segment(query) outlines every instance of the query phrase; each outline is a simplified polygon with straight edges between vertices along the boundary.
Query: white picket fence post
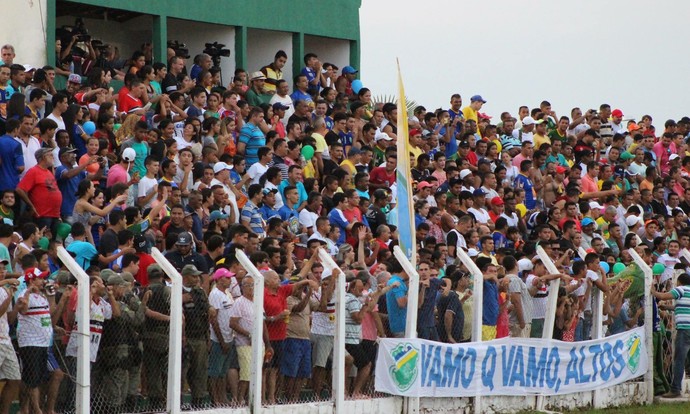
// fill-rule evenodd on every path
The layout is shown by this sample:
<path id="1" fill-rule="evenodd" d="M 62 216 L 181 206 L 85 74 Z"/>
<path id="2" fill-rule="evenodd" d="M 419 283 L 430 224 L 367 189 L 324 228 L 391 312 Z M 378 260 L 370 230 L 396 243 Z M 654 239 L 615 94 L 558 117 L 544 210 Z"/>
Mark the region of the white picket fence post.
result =
<path id="1" fill-rule="evenodd" d="M 419 276 L 416 268 L 412 262 L 408 259 L 399 246 L 394 246 L 393 254 L 408 275 L 408 303 L 406 311 L 406 317 L 405 338 L 413 339 L 417 337 L 418 304 L 419 296 Z M 419 404 L 420 402 L 418 397 L 410 397 L 406 399 L 405 408 L 406 414 L 417 414 L 419 411 Z"/>
<path id="2" fill-rule="evenodd" d="M 236 249 L 236 257 L 241 264 L 253 279 L 254 285 L 253 307 L 254 313 L 254 321 L 251 335 L 252 359 L 250 375 L 249 398 L 249 408 L 253 414 L 259 414 L 262 409 L 262 370 L 264 358 L 263 332 L 264 320 L 264 276 L 249 259 L 241 249 Z"/>
<path id="3" fill-rule="evenodd" d="M 167 412 L 171 414 L 177 414 L 181 413 L 182 337 L 183 319 L 182 296 L 182 290 L 183 284 L 181 275 L 156 247 L 152 247 L 151 255 L 171 281 L 169 344 L 168 367 L 167 400 L 166 405 Z"/>
<path id="4" fill-rule="evenodd" d="M 647 404 L 652 404 L 654 399 L 654 355 L 653 332 L 653 308 L 651 291 L 653 280 L 653 271 L 644 261 L 634 249 L 629 249 L 628 251 L 634 261 L 640 268 L 643 272 L 645 277 L 644 284 L 644 299 L 645 307 L 644 312 L 645 334 L 645 338 L 647 350 L 648 369 L 645 374 L 644 379 L 647 395 Z M 684 249 L 686 253 L 688 251 Z"/>
<path id="5" fill-rule="evenodd" d="M 458 257 L 468 270 L 473 277 L 474 288 L 472 294 L 474 298 L 473 303 L 474 304 L 473 315 L 472 333 L 471 342 L 482 342 L 483 304 L 483 274 L 472 259 L 468 256 L 466 252 L 461 249 L 456 249 Z M 474 414 L 482 414 L 481 395 L 478 393 L 474 398 Z"/>
<path id="6" fill-rule="evenodd" d="M 345 275 L 332 258 L 323 248 L 319 248 L 319 257 L 323 265 L 331 270 L 338 269 L 340 273 L 336 280 L 335 293 L 335 322 L 334 345 L 332 371 L 332 382 L 334 398 L 334 410 L 335 414 L 345 414 L 345 377 L 347 374 L 345 370 L 345 318 L 346 314 L 345 303 L 346 286 Z"/>
<path id="7" fill-rule="evenodd" d="M 548 343 L 552 342 L 557 307 L 558 293 L 560 286 L 560 279 L 556 280 L 552 280 L 549 285 L 545 318 L 542 334 L 542 339 Z M 542 246 L 537 246 L 536 252 L 549 274 L 555 274 L 560 273 L 552 260 L 545 251 Z M 545 399 L 543 394 L 537 395 L 536 407 L 536 411 L 543 411 L 544 403 Z"/>
<path id="8" fill-rule="evenodd" d="M 57 254 L 59 258 L 77 280 L 77 308 L 76 313 L 78 341 L 76 383 L 76 402 L 75 400 L 76 413 L 90 413 L 91 383 L 90 340 L 90 308 L 91 298 L 89 277 L 84 270 L 62 246 L 57 246 Z M 73 336 L 76 333 L 72 331 Z"/>

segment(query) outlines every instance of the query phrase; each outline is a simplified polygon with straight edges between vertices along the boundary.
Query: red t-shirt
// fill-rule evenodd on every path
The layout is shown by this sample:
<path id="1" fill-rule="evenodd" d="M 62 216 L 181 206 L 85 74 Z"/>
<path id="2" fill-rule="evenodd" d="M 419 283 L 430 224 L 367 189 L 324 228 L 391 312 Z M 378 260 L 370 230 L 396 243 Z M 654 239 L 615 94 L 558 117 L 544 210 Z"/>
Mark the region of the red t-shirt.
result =
<path id="1" fill-rule="evenodd" d="M 142 100 L 135 98 L 129 94 L 120 97 L 118 103 L 119 111 L 129 113 L 135 110 L 139 109 L 143 107 Z"/>
<path id="2" fill-rule="evenodd" d="M 19 183 L 18 187 L 26 192 L 34 206 L 38 217 L 59 218 L 62 201 L 62 194 L 59 189 L 53 172 L 36 165 L 27 171 L 27 173 Z"/>
<path id="3" fill-rule="evenodd" d="M 139 259 L 139 269 L 138 273 L 134 276 L 136 281 L 140 283 L 142 287 L 147 287 L 149 283 L 147 270 L 148 266 L 155 263 L 155 261 L 152 256 L 146 253 L 138 253 Z"/>
<path id="4" fill-rule="evenodd" d="M 371 171 L 370 176 L 370 182 L 376 184 L 384 184 L 388 181 L 388 188 L 396 181 L 396 171 L 394 170 L 389 174 L 384 167 L 376 167 Z"/>
<path id="5" fill-rule="evenodd" d="M 293 293 L 293 284 L 281 285 L 278 289 L 276 294 L 271 294 L 267 288 L 264 292 L 264 310 L 267 317 L 275 316 L 288 309 L 287 302 L 287 297 Z M 287 325 L 284 318 L 273 321 L 267 321 L 267 327 L 270 341 L 283 340 L 287 337 Z"/>

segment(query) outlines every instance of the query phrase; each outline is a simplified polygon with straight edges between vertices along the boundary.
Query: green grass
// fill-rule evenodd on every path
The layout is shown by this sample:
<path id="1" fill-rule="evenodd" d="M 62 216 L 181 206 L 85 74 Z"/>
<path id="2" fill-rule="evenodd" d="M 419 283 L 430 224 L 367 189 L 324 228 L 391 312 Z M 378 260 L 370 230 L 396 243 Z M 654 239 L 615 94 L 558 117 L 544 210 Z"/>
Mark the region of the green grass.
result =
<path id="1" fill-rule="evenodd" d="M 640 406 L 610 409 L 586 411 L 576 411 L 573 413 L 588 414 L 678 414 L 690 412 L 690 403 L 667 403 L 663 404 L 654 404 L 650 406 Z"/>

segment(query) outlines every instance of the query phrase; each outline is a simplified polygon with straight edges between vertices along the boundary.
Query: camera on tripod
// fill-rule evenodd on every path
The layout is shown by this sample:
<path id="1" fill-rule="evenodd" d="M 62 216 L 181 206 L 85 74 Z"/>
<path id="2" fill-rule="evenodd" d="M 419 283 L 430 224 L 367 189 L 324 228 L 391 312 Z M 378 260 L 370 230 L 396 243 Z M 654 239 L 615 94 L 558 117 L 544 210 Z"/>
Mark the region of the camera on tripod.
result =
<path id="1" fill-rule="evenodd" d="M 221 57 L 229 57 L 231 52 L 229 49 L 226 49 L 224 44 L 221 44 L 217 42 L 211 43 L 205 43 L 205 49 L 202 51 L 210 56 L 215 67 L 219 67 L 220 63 Z"/>
<path id="2" fill-rule="evenodd" d="M 190 58 L 189 51 L 185 43 L 180 42 L 176 40 L 171 40 L 173 41 L 168 41 L 167 46 L 169 48 L 173 49 L 175 56 L 182 57 L 180 58 L 188 59 Z"/>

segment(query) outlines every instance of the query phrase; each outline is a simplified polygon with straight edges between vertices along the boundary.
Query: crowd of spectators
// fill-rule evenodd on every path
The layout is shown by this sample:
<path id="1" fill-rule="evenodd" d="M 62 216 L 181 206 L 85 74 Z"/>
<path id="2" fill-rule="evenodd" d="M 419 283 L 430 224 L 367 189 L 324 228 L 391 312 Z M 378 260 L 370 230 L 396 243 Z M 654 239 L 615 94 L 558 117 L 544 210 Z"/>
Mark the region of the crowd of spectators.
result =
<path id="1" fill-rule="evenodd" d="M 552 338 L 570 342 L 591 339 L 593 292 L 604 291 L 604 323 L 607 336 L 643 324 L 641 301 L 625 295 L 628 283 L 607 283 L 617 264 L 630 265 L 632 247 L 651 265 L 661 263 L 665 269 L 657 278 L 661 291 L 681 263 L 679 252 L 690 244 L 687 140 L 690 118 L 665 121 L 663 132 L 655 129 L 650 115 L 632 121 L 608 105 L 557 115 L 548 102 L 492 117 L 483 112 L 484 97 L 451 94 L 448 107 L 431 110 L 419 105 L 400 115 L 394 102 L 376 102 L 351 65 L 340 68 L 309 52 L 291 90 L 281 71 L 289 58 L 282 50 L 264 68 L 237 69 L 225 88 L 210 55 L 198 54 L 191 65 L 171 50 L 168 63 L 151 62 L 151 50 L 136 51 L 129 66 L 118 68 L 85 60 L 78 71 L 16 64 L 12 45 L 4 45 L 0 72 L 0 268 L 0 375 L 5 381 L 0 402 L 0 414 L 18 397 L 24 410 L 49 413 L 71 409 L 77 346 L 75 334 L 76 280 L 57 256 L 57 246 L 64 246 L 91 277 L 91 357 L 95 391 L 103 401 L 100 412 L 128 412 L 140 406 L 144 394 L 151 409 L 164 406 L 170 307 L 168 278 L 150 254 L 152 246 L 160 250 L 184 278 L 184 378 L 194 407 L 246 402 L 250 368 L 253 324 L 264 323 L 264 402 L 298 402 L 307 391 L 317 398 L 328 393 L 335 322 L 334 278 L 347 278 L 346 347 L 347 396 L 358 399 L 371 394 L 378 338 L 404 336 L 407 306 L 418 308 L 417 336 L 454 344 L 471 340 L 473 310 L 482 307 L 482 341 L 505 337 L 543 337 L 548 285 L 561 284 Z M 408 304 L 409 276 L 391 253 L 398 240 L 398 219 L 414 215 L 420 288 L 418 303 Z M 410 157 L 415 211 L 396 209 L 396 157 Z M 265 276 L 263 322 L 253 312 L 253 281 L 234 254 L 240 248 Z M 473 297 L 472 276 L 456 257 L 462 249 L 484 273 L 483 297 Z M 344 273 L 324 269 L 316 251 L 321 248 L 332 255 Z M 552 274 L 535 252 L 540 245 L 559 269 Z M 397 154 L 397 140 L 409 135 L 410 154 Z M 66 90 L 55 90 L 55 76 L 67 76 Z M 398 130 L 399 117 L 409 117 L 409 131 Z M 111 79 L 122 78 L 124 86 L 114 91 Z"/>

